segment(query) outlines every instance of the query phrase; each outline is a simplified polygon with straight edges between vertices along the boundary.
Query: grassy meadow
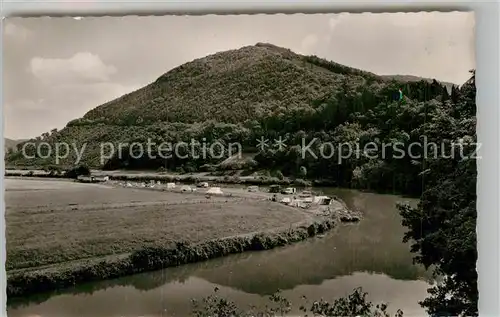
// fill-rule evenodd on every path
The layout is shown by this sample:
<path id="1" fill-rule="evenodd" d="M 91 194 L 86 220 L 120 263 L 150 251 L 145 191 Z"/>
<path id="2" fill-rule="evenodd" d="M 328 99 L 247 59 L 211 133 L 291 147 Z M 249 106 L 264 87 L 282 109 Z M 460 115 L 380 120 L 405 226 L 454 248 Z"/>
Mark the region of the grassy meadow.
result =
<path id="1" fill-rule="evenodd" d="M 308 216 L 299 210 L 261 200 L 238 198 L 214 197 L 209 200 L 202 195 L 151 191 L 140 189 L 116 188 L 94 184 L 86 184 L 57 180 L 28 180 L 6 179 L 6 216 L 7 260 L 6 267 L 8 271 L 30 270 L 44 266 L 60 264 L 85 259 L 122 255 L 148 247 L 169 247 L 180 241 L 195 243 L 231 236 L 254 233 L 280 228 L 287 228 L 291 225 L 305 220 Z"/>

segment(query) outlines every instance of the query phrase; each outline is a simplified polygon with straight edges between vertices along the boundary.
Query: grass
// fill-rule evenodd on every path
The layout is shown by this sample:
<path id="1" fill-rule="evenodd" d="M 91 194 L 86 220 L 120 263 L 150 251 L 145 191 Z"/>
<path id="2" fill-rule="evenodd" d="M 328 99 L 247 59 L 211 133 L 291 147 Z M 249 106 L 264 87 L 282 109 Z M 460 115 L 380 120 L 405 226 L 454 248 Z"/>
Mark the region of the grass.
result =
<path id="1" fill-rule="evenodd" d="M 41 186 L 39 190 L 30 189 L 23 191 L 7 191 L 6 204 L 7 270 L 39 266 L 96 257 L 127 253 L 149 246 L 168 246 L 177 241 L 187 241 L 193 243 L 229 236 L 267 230 L 289 225 L 304 220 L 304 214 L 293 209 L 263 201 L 248 201 L 242 205 L 238 199 L 216 198 L 208 200 L 201 195 L 164 192 L 157 192 L 135 189 L 112 188 L 96 185 L 85 186 L 77 183 L 50 181 L 35 181 Z M 52 189 L 60 185 L 63 189 Z"/>
<path id="2" fill-rule="evenodd" d="M 182 264 L 249 250 L 264 250 L 302 240 L 333 227 L 331 219 L 322 219 L 324 223 L 319 222 L 309 214 L 296 209 L 256 198 L 238 198 L 214 197 L 209 200 L 198 194 L 186 194 L 123 188 L 111 188 L 101 185 L 85 184 L 56 180 L 20 180 L 6 179 L 6 222 L 8 294 L 19 295 L 73 285 L 74 283 L 120 276 L 163 267 Z"/>

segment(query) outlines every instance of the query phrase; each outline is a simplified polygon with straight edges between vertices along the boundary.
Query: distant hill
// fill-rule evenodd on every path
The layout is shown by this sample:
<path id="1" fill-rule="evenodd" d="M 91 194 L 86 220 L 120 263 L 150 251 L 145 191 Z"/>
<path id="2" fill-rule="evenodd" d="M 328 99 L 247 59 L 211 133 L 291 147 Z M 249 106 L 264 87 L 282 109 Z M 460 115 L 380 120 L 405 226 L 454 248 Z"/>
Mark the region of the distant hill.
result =
<path id="1" fill-rule="evenodd" d="M 148 138 L 156 140 L 172 140 L 182 138 L 202 137 L 212 138 L 224 135 L 233 138 L 238 135 L 245 136 L 258 125 L 266 129 L 276 125 L 275 130 L 284 125 L 290 129 L 296 126 L 299 130 L 312 123 L 313 118 L 307 122 L 299 123 L 304 118 L 324 115 L 320 113 L 327 103 L 343 96 L 335 96 L 346 90 L 359 91 L 348 98 L 360 98 L 360 105 L 373 103 L 362 90 L 372 95 L 385 90 L 387 95 L 397 91 L 397 87 L 420 80 L 416 77 L 400 76 L 381 76 L 316 57 L 297 54 L 288 49 L 265 43 L 258 43 L 252 46 L 216 53 L 181 65 L 169 71 L 144 87 L 92 109 L 81 118 L 73 120 L 63 129 L 52 134 L 46 133 L 37 139 L 49 142 L 66 142 L 86 145 L 83 161 L 95 167 L 100 166 L 99 160 L 100 142 L 145 142 Z M 23 164 L 23 159 L 18 155 L 7 158 L 12 163 Z M 67 160 L 73 160 L 75 156 L 69 156 Z"/>
<path id="2" fill-rule="evenodd" d="M 417 82 L 423 80 L 429 82 L 429 83 L 433 81 L 434 79 L 425 78 L 416 76 L 408 75 L 382 75 L 379 77 L 385 78 L 389 80 L 395 80 L 403 82 Z M 451 92 L 453 86 L 454 86 L 458 87 L 459 85 L 452 83 L 440 81 L 437 81 L 446 87 L 449 93 L 450 92 Z"/>
<path id="3" fill-rule="evenodd" d="M 313 100 L 323 97 L 348 77 L 350 82 L 362 85 L 369 79 L 380 81 L 391 79 L 406 83 L 422 80 L 429 81 L 433 80 L 410 76 L 378 76 L 372 73 L 349 67 L 315 57 L 299 55 L 290 50 L 265 43 L 259 43 L 254 46 L 250 46 L 218 53 L 186 63 L 166 73 L 149 85 L 100 106 L 90 111 L 84 116 L 82 121 L 102 122 L 116 124 L 140 124 L 157 121 L 192 123 L 213 119 L 220 122 L 235 123 L 268 115 L 284 107 L 289 108 L 306 107 Z"/>

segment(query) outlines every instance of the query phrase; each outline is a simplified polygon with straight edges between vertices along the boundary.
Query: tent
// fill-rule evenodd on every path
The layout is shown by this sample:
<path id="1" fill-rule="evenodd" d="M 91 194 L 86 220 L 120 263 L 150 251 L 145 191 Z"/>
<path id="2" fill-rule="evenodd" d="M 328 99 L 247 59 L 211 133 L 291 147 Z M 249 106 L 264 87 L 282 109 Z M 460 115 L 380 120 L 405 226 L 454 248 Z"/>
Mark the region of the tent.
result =
<path id="1" fill-rule="evenodd" d="M 317 196 L 315 197 L 313 202 L 320 205 L 328 205 L 332 202 L 332 198 L 327 196 Z"/>
<path id="2" fill-rule="evenodd" d="M 175 183 L 168 183 L 166 184 L 167 188 L 168 189 L 174 189 L 176 187 Z"/>
<path id="3" fill-rule="evenodd" d="M 223 193 L 220 187 L 212 187 L 207 190 L 207 194 L 216 195 L 222 195 Z"/>

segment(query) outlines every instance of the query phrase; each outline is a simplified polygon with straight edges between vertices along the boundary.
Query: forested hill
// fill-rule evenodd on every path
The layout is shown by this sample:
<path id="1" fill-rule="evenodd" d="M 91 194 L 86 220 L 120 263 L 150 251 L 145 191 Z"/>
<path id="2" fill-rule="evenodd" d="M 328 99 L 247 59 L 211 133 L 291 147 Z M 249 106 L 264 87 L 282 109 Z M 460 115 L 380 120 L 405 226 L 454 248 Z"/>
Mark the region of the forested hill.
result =
<path id="1" fill-rule="evenodd" d="M 209 144 L 217 140 L 225 144 L 239 141 L 245 151 L 256 157 L 231 168 L 245 169 L 247 173 L 264 171 L 278 177 L 327 178 L 334 180 L 338 185 L 418 192 L 420 187 L 419 174 L 422 168 L 418 159 L 394 161 L 390 158 L 370 159 L 364 156 L 346 159 L 340 164 L 333 159 L 299 158 L 296 145 L 316 139 L 320 142 L 351 142 L 361 145 L 374 141 L 381 143 L 391 141 L 411 142 L 420 138 L 427 124 L 436 116 L 459 116 L 458 106 L 463 88 L 453 87 L 450 94 L 442 83 L 424 79 L 417 81 L 392 79 L 342 65 L 313 56 L 304 56 L 270 44 L 260 44 L 218 53 L 184 64 L 166 73 L 147 86 L 91 110 L 82 118 L 71 121 L 60 131 L 53 130 L 37 138 L 37 142 L 66 142 L 80 146 L 86 144 L 82 163 L 95 167 L 102 167 L 100 160 L 100 144 L 104 142 L 124 143 L 139 142 L 146 143 L 148 139 L 155 143 L 205 140 Z M 135 160 L 124 153 L 121 159 L 112 159 L 104 164 L 105 168 L 157 169 L 161 167 L 173 170 L 190 172 L 217 168 L 217 164 L 226 158 L 149 159 L 147 155 Z M 54 165 L 54 157 L 26 159 L 19 152 L 7 156 L 7 165 Z M 288 140 L 288 146 L 280 151 L 273 149 L 257 155 L 256 140 L 262 137 L 273 140 L 279 136 Z M 60 163 L 69 167 L 77 158 L 73 153 Z M 404 100 L 398 101 L 400 87 L 404 94 Z M 434 131 L 432 137 L 438 137 L 440 132 Z"/>

